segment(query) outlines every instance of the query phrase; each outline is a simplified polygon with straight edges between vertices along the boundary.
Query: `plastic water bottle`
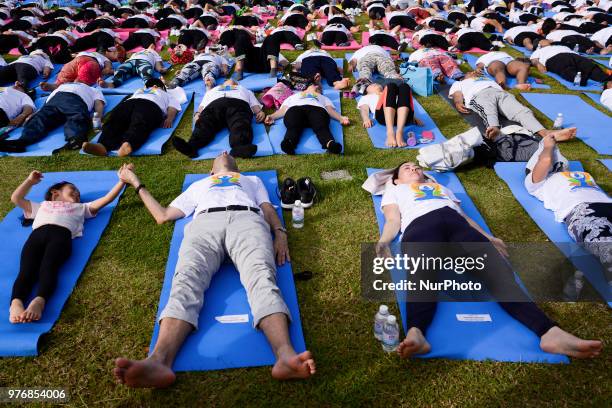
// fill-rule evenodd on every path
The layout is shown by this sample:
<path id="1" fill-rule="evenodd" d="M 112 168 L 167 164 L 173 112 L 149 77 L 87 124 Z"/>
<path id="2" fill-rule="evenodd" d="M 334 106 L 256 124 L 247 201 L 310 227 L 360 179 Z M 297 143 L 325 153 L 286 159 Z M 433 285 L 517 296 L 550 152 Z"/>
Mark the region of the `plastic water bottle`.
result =
<path id="1" fill-rule="evenodd" d="M 573 82 L 574 86 L 580 86 L 581 80 L 582 75 L 581 72 L 578 72 L 575 77 Z"/>
<path id="2" fill-rule="evenodd" d="M 293 227 L 299 229 L 303 227 L 304 225 L 304 209 L 300 200 L 296 200 L 293 207 L 292 212 L 292 221 Z"/>
<path id="3" fill-rule="evenodd" d="M 573 46 L 573 51 L 577 53 L 579 52 L 579 45 L 577 44 L 575 44 L 574 48 Z"/>
<path id="4" fill-rule="evenodd" d="M 563 290 L 563 297 L 565 301 L 573 302 L 577 301 L 583 288 L 584 284 L 583 272 L 577 270 L 574 275 L 569 278 L 566 283 Z"/>
<path id="5" fill-rule="evenodd" d="M 557 117 L 556 117 L 553 125 L 553 129 L 555 130 L 562 129 L 563 127 L 563 115 L 562 113 L 558 113 Z"/>
<path id="6" fill-rule="evenodd" d="M 385 352 L 390 353 L 396 351 L 398 347 L 399 343 L 399 327 L 395 315 L 389 315 L 383 327 L 382 340 L 382 347 Z"/>
<path id="7" fill-rule="evenodd" d="M 93 117 L 92 122 L 93 129 L 96 130 L 100 129 L 101 125 L 101 119 L 100 115 L 96 112 Z"/>
<path id="8" fill-rule="evenodd" d="M 374 320 L 374 336 L 377 340 L 382 341 L 383 326 L 387 319 L 389 315 L 388 306 L 384 305 L 380 305 L 378 311 L 375 315 Z"/>

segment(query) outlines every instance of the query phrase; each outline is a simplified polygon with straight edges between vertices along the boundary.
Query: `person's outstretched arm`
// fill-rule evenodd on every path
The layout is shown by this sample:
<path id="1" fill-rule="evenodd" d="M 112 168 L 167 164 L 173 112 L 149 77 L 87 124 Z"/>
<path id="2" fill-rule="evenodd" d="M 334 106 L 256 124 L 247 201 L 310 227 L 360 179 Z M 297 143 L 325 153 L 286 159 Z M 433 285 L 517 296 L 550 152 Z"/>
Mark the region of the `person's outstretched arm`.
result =
<path id="1" fill-rule="evenodd" d="M 93 201 L 89 203 L 89 209 L 91 214 L 95 215 L 103 208 L 114 200 L 121 192 L 125 185 L 125 183 L 121 180 L 119 180 L 108 193 L 104 196 Z M 133 167 L 132 165 L 124 164 L 117 173 L 119 174 L 123 168 L 128 168 Z"/>
<path id="2" fill-rule="evenodd" d="M 282 118 L 285 114 L 287 110 L 287 106 L 281 106 L 280 109 L 273 113 L 265 117 L 264 122 L 267 125 L 272 125 L 275 120 Z"/>
<path id="3" fill-rule="evenodd" d="M 503 240 L 497 238 L 483 230 L 478 223 L 475 222 L 472 218 L 468 216 L 461 210 L 460 213 L 466 220 L 470 225 L 473 228 L 479 232 L 487 238 L 504 257 L 508 258 L 509 256 L 506 245 Z"/>
<path id="4" fill-rule="evenodd" d="M 94 111 L 101 119 L 104 115 L 104 113 L 105 101 L 101 100 L 95 100 L 94 105 Z"/>
<path id="5" fill-rule="evenodd" d="M 29 105 L 25 105 L 23 108 L 21 113 L 8 123 L 11 127 L 12 126 L 18 127 L 23 125 L 29 118 L 34 112 L 33 108 Z"/>
<path id="6" fill-rule="evenodd" d="M 373 126 L 373 122 L 370 117 L 369 107 L 366 105 L 362 105 L 359 109 L 360 115 L 363 123 L 363 127 L 366 128 L 370 128 Z"/>
<path id="7" fill-rule="evenodd" d="M 274 248 L 276 259 L 278 265 L 283 265 L 286 261 L 289 262 L 290 258 L 288 246 L 287 235 L 284 229 L 276 211 L 271 203 L 262 203 L 260 207 L 262 210 L 264 218 L 269 225 L 274 235 Z"/>
<path id="8" fill-rule="evenodd" d="M 339 122 L 343 125 L 348 125 L 350 124 L 350 120 L 347 116 L 343 116 L 335 110 L 335 109 L 333 105 L 329 105 L 325 107 L 327 108 L 326 109 L 331 118 L 332 118 Z"/>
<path id="9" fill-rule="evenodd" d="M 158 224 L 163 224 L 163 223 L 185 217 L 184 213 L 178 209 L 173 207 L 164 207 L 151 195 L 149 191 L 144 188 L 144 186 L 140 187 L 141 185 L 142 184 L 137 176 L 134 172 L 132 167 L 123 167 L 120 171 L 119 176 L 124 183 L 132 185 L 135 188 L 141 187 L 139 188 L 138 194 L 148 210 Z"/>
<path id="10" fill-rule="evenodd" d="M 466 114 L 470 113 L 470 112 L 466 107 L 464 104 L 464 98 L 462 92 L 458 91 L 454 93 L 453 92 L 452 96 L 454 104 L 457 110 L 461 113 Z"/>
<path id="11" fill-rule="evenodd" d="M 11 196 L 11 201 L 17 206 L 21 208 L 24 212 L 26 218 L 28 218 L 32 211 L 31 202 L 25 198 L 32 186 L 36 185 L 43 179 L 43 175 L 41 171 L 33 170 L 28 176 L 14 191 Z"/>
<path id="12" fill-rule="evenodd" d="M 168 109 L 167 116 L 162 125 L 163 128 L 171 128 L 174 120 L 178 112 L 178 110 L 174 108 L 170 107 Z"/>
<path id="13" fill-rule="evenodd" d="M 543 149 L 538 158 L 538 160 L 531 173 L 532 182 L 536 184 L 541 182 L 545 180 L 553 164 L 553 154 L 556 143 L 554 136 L 550 135 L 546 135 L 543 139 Z"/>
<path id="14" fill-rule="evenodd" d="M 383 207 L 383 211 L 385 218 L 385 224 L 380 238 L 376 246 L 376 252 L 378 256 L 390 257 L 391 255 L 390 250 L 388 245 L 394 240 L 401 228 L 401 213 L 397 204 L 388 204 Z"/>

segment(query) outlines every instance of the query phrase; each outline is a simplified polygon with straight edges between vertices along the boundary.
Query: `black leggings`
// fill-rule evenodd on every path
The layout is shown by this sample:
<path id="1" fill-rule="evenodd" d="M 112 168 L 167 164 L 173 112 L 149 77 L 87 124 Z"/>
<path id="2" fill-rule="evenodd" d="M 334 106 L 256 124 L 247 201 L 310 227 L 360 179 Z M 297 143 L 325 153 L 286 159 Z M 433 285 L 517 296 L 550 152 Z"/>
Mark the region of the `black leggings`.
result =
<path id="1" fill-rule="evenodd" d="M 87 21 L 92 20 L 97 18 L 98 16 L 94 10 L 92 9 L 84 9 L 77 13 L 73 16 L 70 18 L 74 21 Z M 118 17 L 120 16 L 115 16 Z"/>
<path id="2" fill-rule="evenodd" d="M 8 125 L 10 121 L 7 115 L 3 109 L 0 109 L 0 128 L 2 128 Z"/>
<path id="3" fill-rule="evenodd" d="M 446 50 L 448 49 L 450 45 L 445 37 L 441 35 L 433 34 L 428 34 L 420 38 L 419 42 L 423 47 L 430 48 L 440 48 Z"/>
<path id="4" fill-rule="evenodd" d="M 87 24 L 83 30 L 85 32 L 91 32 L 99 28 L 109 28 L 111 29 L 115 27 L 115 23 L 108 19 L 104 18 L 100 18 L 93 21 Z"/>
<path id="5" fill-rule="evenodd" d="M 244 63 L 244 70 L 248 72 L 266 72 L 270 70 L 269 57 L 278 58 L 280 51 L 280 45 L 285 42 L 294 46 L 302 42 L 297 35 L 288 31 L 280 31 L 266 37 L 261 47 L 255 47 L 251 41 L 250 35 L 245 31 L 241 29 L 232 29 L 222 33 L 219 43 L 230 48 L 233 46 L 237 60 L 243 59 Z"/>
<path id="6" fill-rule="evenodd" d="M 163 114 L 158 105 L 151 101 L 143 99 L 127 99 L 119 104 L 112 112 L 108 120 L 103 126 L 99 142 L 109 151 L 118 149 L 124 142 L 128 142 L 131 146 L 133 151 L 138 150 L 147 140 L 152 132 L 161 125 L 164 118 Z"/>
<path id="7" fill-rule="evenodd" d="M 201 41 L 208 43 L 208 39 L 205 33 L 199 30 L 192 29 L 181 30 L 178 39 L 178 44 L 182 44 L 189 48 L 197 48 Z"/>
<path id="8" fill-rule="evenodd" d="M 321 41 L 324 45 L 328 46 L 337 45 L 349 42 L 347 34 L 341 31 L 324 31 L 321 36 Z"/>
<path id="9" fill-rule="evenodd" d="M 42 33 L 46 33 L 50 31 L 56 31 L 65 30 L 71 25 L 65 20 L 61 19 L 57 19 L 48 23 L 38 26 L 36 30 L 39 34 Z"/>
<path id="10" fill-rule="evenodd" d="M 601 69 L 599 65 L 595 63 L 588 58 L 572 53 L 562 53 L 548 59 L 546 63 L 547 70 L 557 74 L 567 81 L 573 82 L 574 79 L 578 72 L 582 73 L 580 86 L 586 86 L 589 78 L 597 82 L 603 83 L 611 79 L 611 76 L 607 74 Z"/>
<path id="11" fill-rule="evenodd" d="M 397 16 L 392 17 L 388 22 L 390 28 L 395 28 L 393 27 L 399 26 L 407 29 L 414 30 L 418 24 L 417 23 L 413 17 L 409 16 L 395 15 Z"/>
<path id="12" fill-rule="evenodd" d="M 327 24 L 328 26 L 332 24 L 340 24 L 344 26 L 346 28 L 350 30 L 354 25 L 349 19 L 342 15 L 336 15 L 329 19 Z"/>
<path id="13" fill-rule="evenodd" d="M 468 21 L 468 17 L 463 13 L 450 11 L 447 18 L 449 21 L 457 23 L 458 22 L 461 24 L 465 23 Z"/>
<path id="14" fill-rule="evenodd" d="M 293 26 L 293 27 L 305 29 L 308 24 L 308 19 L 302 14 L 292 14 L 284 21 L 283 25 L 288 26 Z"/>
<path id="15" fill-rule="evenodd" d="M 122 22 L 120 26 L 122 28 L 148 28 L 150 27 L 148 21 L 144 19 L 140 18 L 137 18 L 131 17 Z"/>
<path id="16" fill-rule="evenodd" d="M 440 32 L 444 32 L 448 29 L 452 29 L 456 25 L 448 21 L 439 19 L 432 19 L 428 24 L 429 27 L 434 29 L 435 30 Z"/>
<path id="17" fill-rule="evenodd" d="M 311 128 L 314 132 L 319 142 L 323 148 L 327 148 L 328 143 L 334 139 L 329 128 L 330 120 L 330 116 L 326 109 L 309 105 L 295 106 L 288 109 L 284 117 L 284 123 L 287 129 L 283 142 L 288 143 L 294 148 L 299 144 L 304 128 Z"/>
<path id="18" fill-rule="evenodd" d="M 579 49 L 578 51 L 585 54 L 588 49 L 592 48 L 594 49 L 593 53 L 598 53 L 602 50 L 593 41 L 588 38 L 584 36 L 578 35 L 570 35 L 565 37 L 559 42 L 555 42 L 551 44 L 565 45 L 571 49 L 575 49 L 574 48 L 577 44 Z"/>
<path id="19" fill-rule="evenodd" d="M 387 92 L 384 107 L 388 107 L 396 109 L 396 110 L 401 107 L 409 107 L 409 113 L 406 123 L 409 124 L 413 122 L 414 118 L 414 109 L 411 89 L 409 85 L 404 83 L 398 85 L 394 83 L 390 83 L 385 86 Z M 386 123 L 383 107 L 375 111 L 375 120 L 384 126 Z M 397 118 L 397 111 L 396 116 Z"/>
<path id="20" fill-rule="evenodd" d="M 484 243 L 489 245 L 478 246 L 478 256 L 485 256 L 487 265 L 503 265 L 502 269 L 488 267 L 481 271 L 473 269 L 470 273 L 480 280 L 490 294 L 501 293 L 508 298 L 515 298 L 520 301 L 510 302 L 500 302 L 499 304 L 506 312 L 531 330 L 540 337 L 557 324 L 548 318 L 534 303 L 530 302 L 525 294 L 516 282 L 511 268 L 486 237 L 471 226 L 461 214 L 449 207 L 443 207 L 419 217 L 410 223 L 402 235 L 402 242 L 417 243 L 453 242 L 458 243 Z M 433 319 L 437 306 L 437 302 L 406 302 L 407 330 L 413 327 L 417 327 L 425 334 Z M 488 276 L 492 269 L 496 270 L 494 279 Z M 421 256 L 420 251 L 410 256 Z"/>
<path id="21" fill-rule="evenodd" d="M 21 254 L 20 271 L 13 286 L 11 300 L 18 299 L 24 302 L 28 299 L 34 286 L 38 282 L 38 287 L 36 295 L 48 300 L 55 290 L 59 270 L 70 256 L 72 251 L 72 241 L 71 232 L 67 228 L 51 224 L 47 224 L 33 230 L 23 247 Z"/>
<path id="22" fill-rule="evenodd" d="M 338 67 L 334 59 L 326 56 L 311 56 L 303 59 L 300 68 L 300 74 L 307 77 L 312 78 L 318 73 L 326 80 L 329 86 L 333 86 L 335 82 L 342 80 L 342 76 L 338 70 Z"/>
<path id="23" fill-rule="evenodd" d="M 212 26 L 216 28 L 219 24 L 218 20 L 214 17 L 209 15 L 205 15 L 198 18 L 198 22 L 199 21 L 207 27 Z"/>
<path id="24" fill-rule="evenodd" d="M 514 44 L 521 47 L 524 47 L 524 41 L 529 38 L 532 42 L 537 39 L 540 40 L 544 38 L 540 34 L 533 32 L 523 32 L 516 35 L 513 41 Z"/>
<path id="25" fill-rule="evenodd" d="M 7 54 L 11 49 L 21 47 L 21 42 L 18 36 L 13 34 L 0 34 L 0 54 Z"/>
<path id="26" fill-rule="evenodd" d="M 399 44 L 397 40 L 392 36 L 384 34 L 377 34 L 370 36 L 369 41 L 370 45 L 377 45 L 383 47 L 388 47 L 394 50 L 398 48 Z"/>
<path id="27" fill-rule="evenodd" d="M 34 67 L 30 65 L 25 63 L 16 62 L 14 63 L 0 67 L 0 82 L 13 82 L 18 81 L 27 87 L 28 83 L 38 77 L 38 73 Z"/>
<path id="28" fill-rule="evenodd" d="M 234 25 L 238 25 L 246 27 L 255 26 L 259 26 L 259 21 L 257 17 L 251 15 L 247 15 L 245 16 L 234 16 L 233 26 Z"/>
<path id="29" fill-rule="evenodd" d="M 107 50 L 106 49 L 115 45 L 115 40 L 112 35 L 102 31 L 99 31 L 80 38 L 79 37 L 71 47 L 71 52 L 79 52 L 87 50 L 91 48 Z"/>
<path id="30" fill-rule="evenodd" d="M 483 33 L 477 32 L 469 32 L 464 34 L 458 39 L 457 43 L 456 48 L 461 51 L 465 51 L 469 50 L 473 48 L 478 48 L 489 51 L 493 46 L 490 41 Z"/>
<path id="31" fill-rule="evenodd" d="M 183 23 L 179 20 L 175 18 L 171 17 L 167 17 L 158 21 L 155 26 L 157 30 L 176 29 L 180 29 L 183 25 Z"/>
<path id="32" fill-rule="evenodd" d="M 123 44 L 124 50 L 129 51 L 140 46 L 146 49 L 151 45 L 156 43 L 156 39 L 153 35 L 146 33 L 139 33 L 133 32 L 129 36 Z"/>
<path id="33" fill-rule="evenodd" d="M 368 15 L 370 19 L 375 20 L 380 20 L 384 18 L 385 14 L 385 8 L 383 7 L 373 7 L 368 11 Z"/>

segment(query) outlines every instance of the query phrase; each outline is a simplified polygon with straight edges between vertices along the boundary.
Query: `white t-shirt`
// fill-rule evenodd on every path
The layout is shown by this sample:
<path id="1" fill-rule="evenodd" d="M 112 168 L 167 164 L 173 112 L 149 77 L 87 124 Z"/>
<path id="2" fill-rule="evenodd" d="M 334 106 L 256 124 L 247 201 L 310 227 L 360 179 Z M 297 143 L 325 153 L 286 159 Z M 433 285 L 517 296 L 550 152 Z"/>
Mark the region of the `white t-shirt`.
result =
<path id="1" fill-rule="evenodd" d="M 483 77 L 478 78 L 469 78 L 459 81 L 455 81 L 452 85 L 449 91 L 449 98 L 452 99 L 452 95 L 457 92 L 461 92 L 463 94 L 464 100 L 465 105 L 468 106 L 472 99 L 482 90 L 492 87 L 501 90 L 503 89 L 494 81 Z"/>
<path id="2" fill-rule="evenodd" d="M 282 104 L 280 108 L 285 107 L 288 109 L 294 106 L 314 106 L 326 109 L 327 106 L 333 106 L 332 101 L 326 96 L 321 94 L 315 93 L 311 93 L 304 91 L 293 94 L 294 95 L 289 96 Z"/>
<path id="3" fill-rule="evenodd" d="M 516 37 L 518 35 L 525 32 L 537 32 L 537 26 L 533 25 L 530 25 L 526 26 L 519 26 L 513 27 L 507 30 L 504 34 L 504 39 L 509 39 L 513 41 Z"/>
<path id="4" fill-rule="evenodd" d="M 457 211 L 461 210 L 458 204 L 460 202 L 451 191 L 444 186 L 437 183 L 429 182 L 424 183 L 402 184 L 394 185 L 390 184 L 386 186 L 381 203 L 381 209 L 387 205 L 394 204 L 398 205 L 401 216 L 401 232 L 403 232 L 410 223 L 419 217 L 424 215 L 432 211 L 445 207 L 451 207 Z"/>
<path id="5" fill-rule="evenodd" d="M 156 38 L 160 37 L 160 34 L 156 30 L 147 28 L 143 28 L 145 29 L 140 29 L 135 31 L 135 33 L 142 33 L 149 34 L 155 37 Z"/>
<path id="6" fill-rule="evenodd" d="M 137 14 L 135 15 L 130 17 L 127 19 L 132 19 L 136 18 L 145 20 L 149 24 L 151 24 L 153 20 L 152 19 L 152 18 L 145 14 Z"/>
<path id="7" fill-rule="evenodd" d="M 103 102 L 106 102 L 104 97 L 100 89 L 91 87 L 83 83 L 73 82 L 75 83 L 66 83 L 62 84 L 51 93 L 47 99 L 47 102 L 51 100 L 57 92 L 65 92 L 72 93 L 77 95 L 85 102 L 87 106 L 89 111 L 92 111 L 94 107 L 94 103 L 97 99 Z"/>
<path id="8" fill-rule="evenodd" d="M 541 64 L 545 66 L 547 61 L 551 58 L 559 54 L 568 53 L 577 54 L 572 50 L 566 46 L 558 45 L 552 45 L 548 46 L 539 48 L 532 53 L 530 59 L 538 59 Z"/>
<path id="9" fill-rule="evenodd" d="M 384 10 L 385 7 L 384 6 L 382 3 L 375 3 L 370 5 L 368 5 L 366 10 L 369 12 L 371 9 L 376 8 L 382 8 Z"/>
<path id="10" fill-rule="evenodd" d="M 232 172 L 216 175 L 212 175 L 196 182 L 191 185 L 182 193 L 170 203 L 170 207 L 177 208 L 187 216 L 193 213 L 198 214 L 204 210 L 216 207 L 224 207 L 232 205 L 242 205 L 256 208 L 270 201 L 267 191 L 262 181 L 256 176 L 246 176 L 239 173 Z M 263 215 L 261 211 L 259 215 Z"/>
<path id="11" fill-rule="evenodd" d="M 119 38 L 119 34 L 112 30 L 113 29 L 107 28 L 100 28 L 99 31 L 102 32 L 103 32 L 113 37 L 114 38 Z"/>
<path id="12" fill-rule="evenodd" d="M 330 25 L 326 25 L 323 31 L 324 32 L 335 32 L 337 31 L 342 32 L 348 35 L 350 34 L 350 32 L 344 25 L 340 24 L 328 24 Z"/>
<path id="13" fill-rule="evenodd" d="M 482 32 L 486 24 L 486 19 L 483 17 L 475 17 L 475 18 L 471 20 L 470 25 L 469 23 L 470 28 L 474 29 L 474 30 Z"/>
<path id="14" fill-rule="evenodd" d="M 605 28 L 596 32 L 591 36 L 591 40 L 599 43 L 605 46 L 607 42 L 612 35 L 612 26 Z"/>
<path id="15" fill-rule="evenodd" d="M 273 29 L 269 35 L 270 35 L 274 34 L 278 32 L 290 32 L 294 34 L 298 35 L 297 28 L 292 26 L 281 26 L 277 28 Z"/>
<path id="16" fill-rule="evenodd" d="M 153 102 L 160 107 L 164 115 L 166 115 L 169 107 L 176 109 L 177 111 L 181 111 L 181 106 L 179 102 L 167 92 L 162 89 L 155 87 L 149 88 L 141 88 L 135 91 L 133 95 L 128 99 L 144 99 Z"/>
<path id="17" fill-rule="evenodd" d="M 0 87 L 0 109 L 4 111 L 10 121 L 12 120 L 22 112 L 24 106 L 30 106 L 33 110 L 35 107 L 33 100 L 26 94 L 19 91 L 12 87 Z"/>
<path id="18" fill-rule="evenodd" d="M 7 64 L 3 57 L 1 55 L 0 57 L 0 66 L 6 66 Z"/>
<path id="19" fill-rule="evenodd" d="M 14 63 L 24 63 L 29 65 L 35 68 L 39 75 L 42 73 L 44 68 L 47 67 L 53 69 L 54 67 L 50 60 L 39 55 L 33 54 L 35 55 L 25 55 L 18 58 Z"/>
<path id="20" fill-rule="evenodd" d="M 83 225 L 85 219 L 94 217 L 90 210 L 89 203 L 73 203 L 62 201 L 44 201 L 40 203 L 36 202 L 31 202 L 32 213 L 27 217 L 34 219 L 32 226 L 33 230 L 45 225 L 51 224 L 67 228 L 71 232 L 72 238 L 83 236 Z"/>
<path id="21" fill-rule="evenodd" d="M 169 15 L 165 18 L 172 18 L 177 20 L 181 22 L 182 25 L 184 25 L 188 24 L 188 20 L 184 17 L 181 15 L 176 14 L 172 14 L 170 15 Z"/>
<path id="22" fill-rule="evenodd" d="M 591 175 L 585 172 L 558 172 L 550 175 L 544 180 L 538 183 L 533 183 L 531 174 L 527 175 L 525 179 L 525 186 L 528 192 L 543 202 L 544 207 L 554 212 L 556 222 L 562 222 L 576 205 L 583 203 L 601 203 L 612 202 L 612 200 L 595 182 Z"/>
<path id="23" fill-rule="evenodd" d="M 323 50 L 317 49 L 310 49 L 306 51 L 305 51 L 296 58 L 295 62 L 302 62 L 305 58 L 318 56 L 323 57 L 327 57 L 331 58 L 331 55 L 327 52 Z"/>
<path id="24" fill-rule="evenodd" d="M 612 111 L 612 87 L 611 89 L 607 89 L 603 91 L 601 96 L 600 98 L 600 102 L 610 110 Z"/>
<path id="25" fill-rule="evenodd" d="M 281 21 L 284 23 L 290 16 L 297 15 L 302 15 L 303 17 L 303 13 L 301 12 L 295 11 L 297 12 L 287 12 L 281 17 Z"/>
<path id="26" fill-rule="evenodd" d="M 456 34 L 457 38 L 459 38 L 464 35 L 469 33 L 473 33 L 478 32 L 476 33 L 482 32 L 471 28 L 460 28 L 462 29 L 458 30 Z"/>
<path id="27" fill-rule="evenodd" d="M 366 94 L 359 99 L 357 107 L 359 108 L 362 106 L 368 106 L 370 113 L 375 114 L 376 109 L 380 98 L 380 94 Z"/>
<path id="28" fill-rule="evenodd" d="M 575 31 L 571 30 L 555 30 L 551 32 L 546 36 L 547 41 L 548 40 L 553 41 L 562 41 L 566 36 L 581 35 L 581 34 Z"/>
<path id="29" fill-rule="evenodd" d="M 366 46 L 361 48 L 354 53 L 351 58 L 350 61 L 354 61 L 352 60 L 358 61 L 363 57 L 369 54 L 378 54 L 382 55 L 387 56 L 389 55 L 385 49 L 380 46 L 376 45 L 368 45 Z"/>
<path id="30" fill-rule="evenodd" d="M 84 51 L 86 52 L 81 52 L 76 55 L 76 57 L 83 56 L 85 56 L 93 58 L 97 61 L 101 69 L 104 68 L 106 62 L 110 63 L 109 59 L 103 55 L 97 52 L 90 52 Z"/>
<path id="31" fill-rule="evenodd" d="M 494 51 L 483 55 L 477 59 L 476 64 L 484 64 L 485 68 L 489 66 L 493 61 L 499 61 L 506 65 L 514 60 L 514 58 L 508 54 L 504 52 L 498 51 Z"/>
<path id="32" fill-rule="evenodd" d="M 160 55 L 156 51 L 148 49 L 134 53 L 128 60 L 144 60 L 150 63 L 154 68 L 157 62 L 162 63 L 163 61 Z"/>
<path id="33" fill-rule="evenodd" d="M 241 100 L 247 102 L 251 107 L 256 106 L 262 107 L 252 91 L 240 85 L 219 85 L 206 92 L 198 109 L 199 110 L 203 110 L 208 105 L 214 101 L 221 98 L 232 98 Z"/>

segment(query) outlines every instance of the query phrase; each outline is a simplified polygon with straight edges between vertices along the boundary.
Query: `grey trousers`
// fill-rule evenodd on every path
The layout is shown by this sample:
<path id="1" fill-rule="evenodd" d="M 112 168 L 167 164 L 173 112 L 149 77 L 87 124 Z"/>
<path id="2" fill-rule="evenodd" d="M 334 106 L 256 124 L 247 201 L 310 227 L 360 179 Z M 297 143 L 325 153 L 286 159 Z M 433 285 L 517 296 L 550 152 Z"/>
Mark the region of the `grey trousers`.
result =
<path id="1" fill-rule="evenodd" d="M 168 317 L 179 319 L 188 322 L 197 330 L 199 314 L 204 302 L 204 293 L 208 288 L 213 276 L 218 270 L 227 254 L 238 270 L 241 282 L 245 289 L 254 320 L 253 324 L 256 328 L 262 319 L 274 313 L 285 313 L 290 320 L 290 313 L 276 284 L 276 271 L 274 251 L 269 225 L 261 216 L 249 211 L 229 211 L 198 215 L 185 228 L 168 302 L 158 320 Z"/>
<path id="2" fill-rule="evenodd" d="M 186 64 L 171 82 L 170 87 L 172 88 L 183 85 L 196 79 L 200 76 L 205 80 L 209 77 L 214 81 L 220 74 L 220 69 L 215 63 L 208 61 L 193 61 Z"/>
<path id="3" fill-rule="evenodd" d="M 533 113 L 530 109 L 523 105 L 511 94 L 505 91 L 490 87 L 478 92 L 470 102 L 469 107 L 481 117 L 485 123 L 486 127 L 500 127 L 499 113 L 500 113 L 509 120 L 517 122 L 532 133 L 536 133 L 546 128 L 535 118 Z"/>
<path id="4" fill-rule="evenodd" d="M 372 75 L 377 72 L 382 76 L 386 78 L 397 79 L 402 79 L 402 77 L 397 71 L 394 62 L 390 57 L 379 54 L 369 53 L 358 60 L 356 67 L 359 73 L 359 78 L 365 78 L 372 79 Z"/>

